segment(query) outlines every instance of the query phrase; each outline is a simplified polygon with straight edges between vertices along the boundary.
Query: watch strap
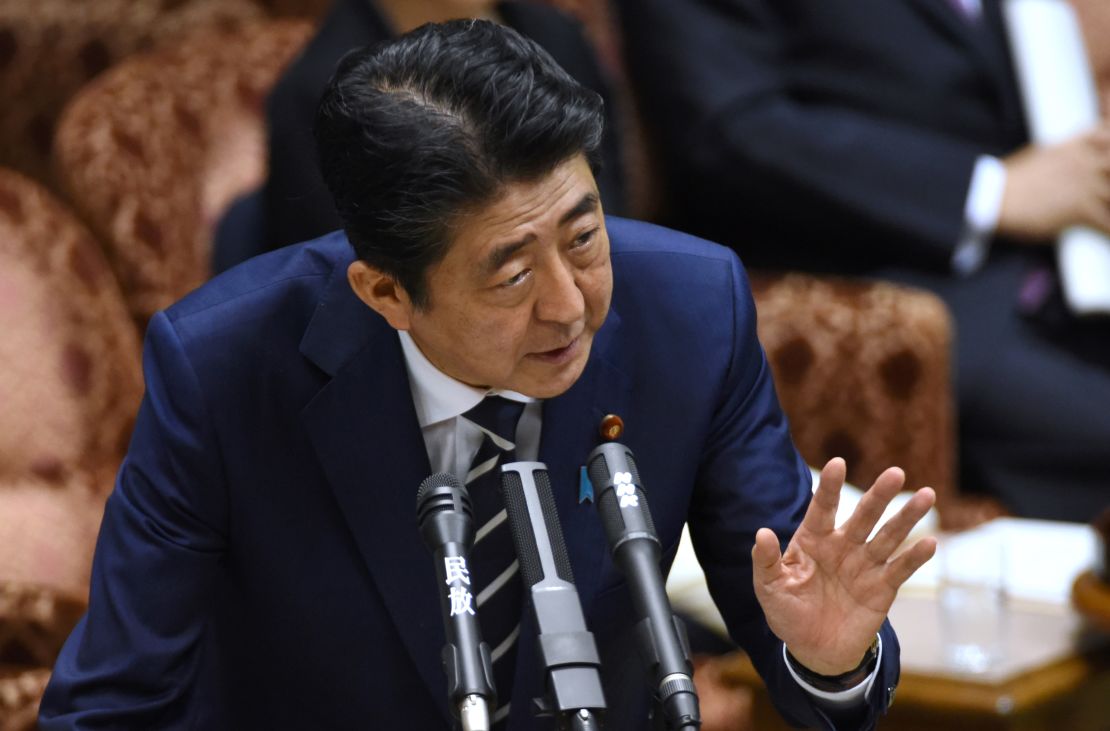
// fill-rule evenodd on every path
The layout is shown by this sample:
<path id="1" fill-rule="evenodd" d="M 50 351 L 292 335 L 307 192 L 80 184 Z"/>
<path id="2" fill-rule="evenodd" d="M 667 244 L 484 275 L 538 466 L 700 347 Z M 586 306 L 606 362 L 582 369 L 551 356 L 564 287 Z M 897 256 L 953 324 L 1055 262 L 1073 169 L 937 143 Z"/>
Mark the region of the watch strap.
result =
<path id="1" fill-rule="evenodd" d="M 876 668 L 879 652 L 879 640 L 877 635 L 868 648 L 858 666 L 844 673 L 832 676 L 816 673 L 805 666 L 791 654 L 788 648 L 785 649 L 785 655 L 795 673 L 803 680 L 814 688 L 823 692 L 836 693 L 852 689 L 866 680 Z"/>

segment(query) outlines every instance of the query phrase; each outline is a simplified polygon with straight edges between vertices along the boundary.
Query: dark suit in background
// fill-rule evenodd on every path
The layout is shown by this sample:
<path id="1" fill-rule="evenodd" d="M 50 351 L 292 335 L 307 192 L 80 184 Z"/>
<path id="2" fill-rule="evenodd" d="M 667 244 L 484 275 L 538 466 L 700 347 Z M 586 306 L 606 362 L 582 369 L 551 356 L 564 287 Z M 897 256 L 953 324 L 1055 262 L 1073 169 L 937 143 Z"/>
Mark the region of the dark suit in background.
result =
<path id="1" fill-rule="evenodd" d="M 926 287 L 944 298 L 956 318 L 962 488 L 992 492 L 1019 514 L 1089 521 L 1110 496 L 1110 328 L 1073 321 L 1054 296 L 1019 307 L 1030 272 L 1053 267 L 1052 249 L 1021 248 L 996 240 L 984 268 L 965 279 L 952 273 L 952 257 L 964 227 L 964 208 L 974 164 L 980 154 L 1003 156 L 1025 145 L 1027 137 L 997 0 L 983 0 L 982 17 L 970 21 L 946 0 L 627 0 L 621 12 L 630 67 L 665 159 L 675 212 L 673 225 L 732 245 L 748 265 L 874 275 Z"/>
<path id="2" fill-rule="evenodd" d="M 180 729 L 444 729 L 450 725 L 440 651 L 444 641 L 433 562 L 416 530 L 415 491 L 430 469 L 396 332 L 353 294 L 345 275 L 353 254 L 342 233 L 273 253 L 220 276 L 151 321 L 144 358 L 147 391 L 127 458 L 108 502 L 94 564 L 89 611 L 61 653 L 41 708 L 43 731 L 94 727 Z M 735 256 L 723 248 L 657 227 L 609 219 L 614 285 L 611 312 L 596 336 L 584 373 L 568 392 L 544 402 L 539 457 L 547 466 L 577 588 L 601 651 L 610 731 L 644 731 L 650 694 L 636 648 L 634 614 L 625 582 L 613 565 L 595 506 L 579 502 L 579 469 L 598 438 L 602 415 L 619 413 L 626 424 L 624 443 L 635 452 L 668 567 L 687 519 L 712 593 L 735 639 L 748 651 L 787 717 L 802 725 L 829 727 L 785 667 L 781 642 L 771 634 L 753 591 L 751 552 L 756 529 L 768 525 L 785 542 L 793 534 L 810 500 L 811 475 L 792 444 L 755 331 L 755 314 L 743 270 Z M 530 699 L 542 691 L 530 612 L 522 624 L 509 728 L 550 729 L 550 722 L 532 719 Z M 885 622 L 882 661 L 865 711 L 870 723 L 887 707 L 899 674 L 897 638 Z"/>
<path id="3" fill-rule="evenodd" d="M 339 0 L 323 22 L 317 34 L 281 78 L 268 100 L 269 170 L 263 193 L 266 250 L 314 238 L 341 227 L 330 195 L 318 172 L 312 125 L 319 99 L 340 58 L 349 50 L 392 38 L 395 34 L 371 0 Z M 606 98 L 606 131 L 601 149 L 602 169 L 597 177 L 606 212 L 619 215 L 624 208 L 620 150 L 607 87 L 593 51 L 583 35 L 581 27 L 572 19 L 552 7 L 529 2 L 501 2 L 495 9 L 505 24 L 538 43 L 577 81 Z"/>

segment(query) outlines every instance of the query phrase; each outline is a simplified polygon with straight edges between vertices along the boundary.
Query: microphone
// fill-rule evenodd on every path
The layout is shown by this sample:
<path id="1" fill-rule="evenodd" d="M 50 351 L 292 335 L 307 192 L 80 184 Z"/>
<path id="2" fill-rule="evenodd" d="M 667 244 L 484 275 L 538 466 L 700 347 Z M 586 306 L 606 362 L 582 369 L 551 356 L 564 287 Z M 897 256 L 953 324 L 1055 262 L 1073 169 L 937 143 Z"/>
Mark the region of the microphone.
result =
<path id="1" fill-rule="evenodd" d="M 600 660 L 593 634 L 587 630 L 559 521 L 546 466 L 539 462 L 514 462 L 502 466 L 502 494 L 525 588 L 529 592 L 538 630 L 539 655 L 546 672 L 546 697 L 535 701 L 539 715 L 555 715 L 560 729 L 592 730 L 600 728 L 600 715 L 606 708 L 600 677 Z"/>
<path id="2" fill-rule="evenodd" d="M 417 522 L 425 543 L 434 556 L 440 589 L 441 609 L 447 641 L 441 653 L 452 712 L 460 721 L 464 731 L 490 731 L 489 707 L 495 705 L 496 699 L 490 651 L 487 643 L 483 642 L 470 588 L 468 553 L 474 542 L 472 508 L 468 492 L 455 476 L 445 473 L 437 473 L 422 481 L 417 494 Z"/>
<path id="3" fill-rule="evenodd" d="M 667 729 L 696 729 L 701 725 L 700 712 L 684 629 L 673 613 L 665 592 L 665 584 L 659 566 L 661 548 L 636 466 L 630 450 L 618 443 L 606 443 L 595 448 L 587 458 L 588 476 L 598 494 L 597 504 L 614 560 L 628 582 L 635 610 L 640 619 L 637 632 L 657 702 L 662 709 Z"/>

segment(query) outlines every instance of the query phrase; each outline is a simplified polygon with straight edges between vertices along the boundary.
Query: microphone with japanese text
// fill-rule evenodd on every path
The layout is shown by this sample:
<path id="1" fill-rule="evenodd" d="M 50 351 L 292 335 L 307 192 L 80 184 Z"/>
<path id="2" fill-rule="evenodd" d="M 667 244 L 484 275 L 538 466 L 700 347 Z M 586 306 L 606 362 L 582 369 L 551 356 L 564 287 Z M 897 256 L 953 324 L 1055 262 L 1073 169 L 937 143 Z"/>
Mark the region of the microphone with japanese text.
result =
<path id="1" fill-rule="evenodd" d="M 596 447 L 587 458 L 588 475 L 597 495 L 597 504 L 614 560 L 628 582 L 634 608 L 640 620 L 637 630 L 641 650 L 647 664 L 658 707 L 662 709 L 664 729 L 697 729 L 701 724 L 698 699 L 692 677 L 692 668 L 684 629 L 674 615 L 665 591 L 665 584 L 660 567 L 661 548 L 636 466 L 630 450 L 618 443 L 610 442 Z"/>
<path id="2" fill-rule="evenodd" d="M 502 466 L 502 494 L 525 588 L 529 592 L 536 622 L 540 658 L 546 672 L 546 697 L 535 701 L 541 715 L 554 715 L 559 729 L 590 731 L 601 728 L 600 717 L 606 707 L 600 676 L 600 658 L 593 635 L 587 629 L 577 590 L 574 585 L 569 558 L 559 522 L 546 465 L 539 462 L 514 462 Z"/>
<path id="3" fill-rule="evenodd" d="M 483 642 L 470 588 L 470 578 L 467 563 L 475 534 L 469 493 L 454 475 L 439 472 L 427 478 L 420 485 L 417 496 L 417 522 L 425 543 L 434 556 L 436 567 L 446 639 L 442 655 L 452 713 L 458 718 L 464 731 L 486 731 L 490 730 L 489 709 L 495 705 L 496 699 L 490 651 L 487 643 Z"/>

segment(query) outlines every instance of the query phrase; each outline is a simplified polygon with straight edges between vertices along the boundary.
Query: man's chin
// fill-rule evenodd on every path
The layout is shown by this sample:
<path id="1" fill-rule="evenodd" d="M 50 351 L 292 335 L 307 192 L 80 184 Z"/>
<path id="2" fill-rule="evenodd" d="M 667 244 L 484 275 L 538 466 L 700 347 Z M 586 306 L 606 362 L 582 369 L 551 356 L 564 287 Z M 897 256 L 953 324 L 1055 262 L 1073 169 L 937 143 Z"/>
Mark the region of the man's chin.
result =
<path id="1" fill-rule="evenodd" d="M 584 343 L 581 354 L 571 362 L 561 366 L 556 367 L 534 362 L 531 374 L 520 387 L 510 389 L 537 399 L 550 399 L 561 395 L 573 387 L 584 371 L 587 363 L 590 349 L 590 343 Z"/>

